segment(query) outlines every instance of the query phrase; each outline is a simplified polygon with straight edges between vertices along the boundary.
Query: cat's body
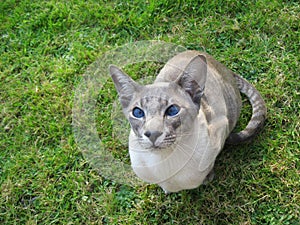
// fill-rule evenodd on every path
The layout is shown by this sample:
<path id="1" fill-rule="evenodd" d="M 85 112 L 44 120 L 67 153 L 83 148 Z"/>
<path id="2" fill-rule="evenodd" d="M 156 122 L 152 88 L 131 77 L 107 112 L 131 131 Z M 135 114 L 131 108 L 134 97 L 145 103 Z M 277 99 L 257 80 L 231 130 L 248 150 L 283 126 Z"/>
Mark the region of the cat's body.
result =
<path id="1" fill-rule="evenodd" d="M 181 190 L 194 188 L 203 183 L 212 170 L 217 156 L 223 147 L 226 140 L 231 143 L 236 143 L 247 140 L 255 134 L 257 130 L 263 123 L 266 113 L 265 104 L 257 90 L 250 84 L 218 62 L 209 55 L 195 51 L 186 51 L 170 59 L 158 75 L 154 83 L 150 85 L 142 86 L 136 83 L 116 67 L 111 66 L 110 71 L 119 95 L 124 114 L 130 122 L 131 126 L 129 141 L 129 151 L 133 170 L 143 180 L 160 185 L 167 192 L 176 192 Z M 246 129 L 239 133 L 231 134 L 238 120 L 241 108 L 240 90 L 248 96 L 253 108 L 253 115 Z"/>

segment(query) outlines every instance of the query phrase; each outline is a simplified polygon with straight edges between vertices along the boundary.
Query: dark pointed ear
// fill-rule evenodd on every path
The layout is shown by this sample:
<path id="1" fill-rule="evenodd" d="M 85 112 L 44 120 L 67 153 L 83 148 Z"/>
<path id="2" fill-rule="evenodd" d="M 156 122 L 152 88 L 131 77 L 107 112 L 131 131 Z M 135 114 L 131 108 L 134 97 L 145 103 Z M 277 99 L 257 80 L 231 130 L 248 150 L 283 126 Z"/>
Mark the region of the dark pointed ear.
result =
<path id="1" fill-rule="evenodd" d="M 177 84 L 181 87 L 190 95 L 192 99 L 195 104 L 200 105 L 200 100 L 204 92 L 207 74 L 207 68 L 206 57 L 202 55 L 196 55 L 190 62 L 183 73 L 182 74 L 176 81 Z"/>
<path id="2" fill-rule="evenodd" d="M 113 65 L 110 65 L 109 68 L 110 74 L 113 80 L 116 89 L 118 93 L 121 104 L 124 110 L 125 109 L 129 106 L 129 105 L 135 92 L 136 92 L 142 87 L 133 80 L 119 68 Z"/>

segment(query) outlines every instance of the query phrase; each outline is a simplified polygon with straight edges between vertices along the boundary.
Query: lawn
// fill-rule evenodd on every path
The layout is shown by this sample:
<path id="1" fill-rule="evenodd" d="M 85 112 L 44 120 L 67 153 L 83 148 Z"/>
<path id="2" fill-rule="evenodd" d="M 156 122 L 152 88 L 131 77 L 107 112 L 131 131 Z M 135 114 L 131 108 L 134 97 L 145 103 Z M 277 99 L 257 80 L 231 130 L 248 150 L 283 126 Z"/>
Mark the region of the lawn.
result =
<path id="1" fill-rule="evenodd" d="M 177 1 L 160 0 L 156 1 L 109 1 L 81 0 L 71 1 L 3 0 L 0 4 L 0 184 L 0 224 L 204 224 L 244 224 L 287 224 L 300 225 L 300 87 L 299 83 L 300 41 L 299 29 L 300 1 L 251 0 Z M 216 176 L 213 182 L 195 189 L 167 195 L 157 186 L 143 183 L 134 186 L 122 184 L 99 173 L 99 169 L 85 155 L 74 134 L 72 117 L 76 93 L 91 68 L 101 61 L 103 55 L 129 43 L 155 40 L 207 52 L 231 69 L 249 80 L 261 93 L 267 104 L 268 116 L 264 129 L 251 143 L 235 146 L 227 146 L 218 158 L 215 166 Z M 114 102 L 118 98 L 109 79 L 96 94 L 96 104 L 95 117 L 97 133 L 107 150 L 122 161 L 128 163 L 126 139 L 119 140 L 114 134 L 112 113 L 115 109 Z M 153 76 L 160 66 L 154 62 L 141 62 L 123 67 L 136 78 Z M 245 123 L 249 109 L 246 105 L 241 121 Z"/>

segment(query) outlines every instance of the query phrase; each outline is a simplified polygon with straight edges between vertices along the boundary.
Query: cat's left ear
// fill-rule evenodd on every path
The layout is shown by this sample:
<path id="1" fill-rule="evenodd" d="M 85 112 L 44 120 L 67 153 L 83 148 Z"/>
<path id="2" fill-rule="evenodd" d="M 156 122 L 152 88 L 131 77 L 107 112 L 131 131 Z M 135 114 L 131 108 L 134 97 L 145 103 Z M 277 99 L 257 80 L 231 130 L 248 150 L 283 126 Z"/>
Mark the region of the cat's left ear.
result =
<path id="1" fill-rule="evenodd" d="M 114 84 L 118 93 L 121 104 L 124 110 L 125 109 L 129 106 L 129 105 L 131 101 L 134 94 L 135 93 L 142 87 L 132 79 L 120 69 L 114 65 L 110 65 L 109 68 L 110 74 L 114 82 Z"/>
<path id="2" fill-rule="evenodd" d="M 176 83 L 186 91 L 191 97 L 194 103 L 198 105 L 200 104 L 200 100 L 204 92 L 207 74 L 207 66 L 206 57 L 203 55 L 196 55 L 190 62 L 183 73 L 176 81 Z"/>

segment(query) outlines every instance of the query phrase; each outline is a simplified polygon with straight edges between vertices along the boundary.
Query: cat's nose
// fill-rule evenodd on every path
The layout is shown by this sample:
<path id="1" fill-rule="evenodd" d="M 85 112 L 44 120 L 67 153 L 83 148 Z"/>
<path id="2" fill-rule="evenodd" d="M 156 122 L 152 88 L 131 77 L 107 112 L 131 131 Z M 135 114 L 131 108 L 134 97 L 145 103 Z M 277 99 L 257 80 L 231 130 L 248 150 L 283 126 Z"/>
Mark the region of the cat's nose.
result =
<path id="1" fill-rule="evenodd" d="M 144 134 L 145 136 L 149 138 L 150 141 L 154 144 L 158 137 L 162 135 L 162 132 L 158 131 L 146 131 Z"/>

